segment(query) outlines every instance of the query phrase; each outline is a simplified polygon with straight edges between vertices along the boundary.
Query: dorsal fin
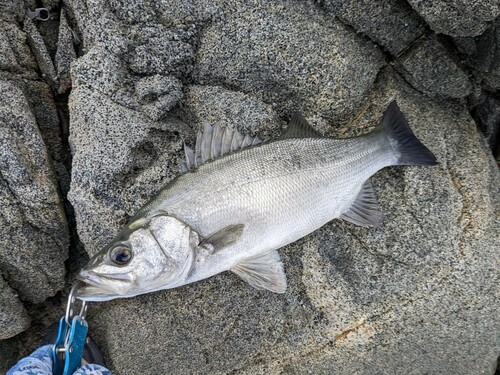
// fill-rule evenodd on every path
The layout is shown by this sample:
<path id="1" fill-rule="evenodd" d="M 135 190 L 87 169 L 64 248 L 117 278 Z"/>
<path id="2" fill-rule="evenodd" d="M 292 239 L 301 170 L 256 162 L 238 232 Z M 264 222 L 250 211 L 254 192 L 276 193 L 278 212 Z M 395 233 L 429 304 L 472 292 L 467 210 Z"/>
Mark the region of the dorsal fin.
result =
<path id="1" fill-rule="evenodd" d="M 323 136 L 313 128 L 301 114 L 300 112 L 295 112 L 292 117 L 290 122 L 288 126 L 282 135 L 277 139 L 280 140 L 294 138 L 318 138 Z"/>
<path id="2" fill-rule="evenodd" d="M 256 145 L 263 142 L 258 136 L 252 137 L 249 135 L 244 136 L 237 129 L 231 129 L 227 127 L 215 126 L 205 123 L 203 132 L 200 130 L 197 134 L 196 144 L 194 150 L 184 144 L 185 159 L 181 164 L 181 172 L 183 173 L 198 167 L 205 162 L 216 159 L 230 153 L 238 151 L 247 147 Z"/>
<path id="3" fill-rule="evenodd" d="M 356 199 L 348 210 L 341 215 L 340 218 L 360 226 L 367 227 L 381 227 L 383 216 L 377 202 L 372 184 L 370 180 L 367 180 L 363 185 Z"/>

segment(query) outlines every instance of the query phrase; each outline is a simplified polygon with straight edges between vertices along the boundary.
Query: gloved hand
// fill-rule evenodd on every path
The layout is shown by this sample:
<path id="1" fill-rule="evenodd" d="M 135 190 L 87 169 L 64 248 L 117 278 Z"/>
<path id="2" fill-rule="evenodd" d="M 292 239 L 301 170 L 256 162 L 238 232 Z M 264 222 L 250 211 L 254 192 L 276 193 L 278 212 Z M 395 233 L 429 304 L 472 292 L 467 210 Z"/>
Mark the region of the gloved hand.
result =
<path id="1" fill-rule="evenodd" d="M 52 351 L 53 345 L 46 345 L 39 348 L 27 357 L 23 358 L 15 365 L 11 369 L 7 371 L 6 375 L 52 375 Z M 73 375 L 111 375 L 111 372 L 106 368 L 100 365 L 94 364 L 85 364 L 76 370 Z"/>

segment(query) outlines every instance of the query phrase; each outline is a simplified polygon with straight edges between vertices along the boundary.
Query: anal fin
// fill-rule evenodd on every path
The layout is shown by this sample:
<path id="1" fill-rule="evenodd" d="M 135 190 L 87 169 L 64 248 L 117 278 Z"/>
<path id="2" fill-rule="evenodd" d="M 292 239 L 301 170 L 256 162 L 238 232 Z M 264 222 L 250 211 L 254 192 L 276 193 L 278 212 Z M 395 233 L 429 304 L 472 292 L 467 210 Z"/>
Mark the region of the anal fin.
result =
<path id="1" fill-rule="evenodd" d="M 372 184 L 370 180 L 367 180 L 363 185 L 356 199 L 348 210 L 341 215 L 340 218 L 360 226 L 367 227 L 378 227 L 382 226 L 383 216 L 377 202 Z"/>
<path id="2" fill-rule="evenodd" d="M 283 264 L 277 251 L 276 250 L 267 253 L 260 256 L 251 258 L 241 262 L 232 268 L 231 270 L 256 289 L 263 290 L 268 290 L 277 293 L 285 293 L 287 285 L 286 276 L 284 272 Z"/>

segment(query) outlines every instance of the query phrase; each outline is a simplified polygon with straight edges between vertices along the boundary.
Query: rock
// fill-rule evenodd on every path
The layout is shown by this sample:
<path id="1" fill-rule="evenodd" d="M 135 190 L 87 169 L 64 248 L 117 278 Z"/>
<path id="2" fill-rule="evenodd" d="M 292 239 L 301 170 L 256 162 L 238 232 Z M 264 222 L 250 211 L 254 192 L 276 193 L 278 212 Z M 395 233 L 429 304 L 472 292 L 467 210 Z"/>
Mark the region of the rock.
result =
<path id="1" fill-rule="evenodd" d="M 456 37 L 475 36 L 482 34 L 490 25 L 493 20 L 500 15 L 500 3 L 496 0 L 474 0 L 470 1 L 450 0 L 439 0 L 430 2 L 425 0 L 407 0 L 410 4 L 426 21 L 433 30 L 437 33 L 441 33 Z"/>
<path id="2" fill-rule="evenodd" d="M 451 55 L 446 52 L 446 49 L 436 36 L 423 39 L 397 60 L 396 66 L 405 79 L 422 92 L 432 97 L 437 96 L 455 98 L 462 98 L 467 96 L 471 93 L 472 87 L 467 74 L 461 68 L 454 60 Z"/>
<path id="3" fill-rule="evenodd" d="M 126 63 L 121 59 L 121 55 L 115 51 L 111 50 L 107 46 L 100 44 L 96 44 L 90 48 L 86 54 L 75 62 L 71 72 L 73 80 L 73 85 L 83 85 L 98 91 L 103 95 L 110 98 L 118 103 L 127 107 L 135 109 L 139 107 L 135 94 L 134 81 L 127 70 Z"/>
<path id="4" fill-rule="evenodd" d="M 377 43 L 385 48 L 393 55 L 397 55 L 408 47 L 411 43 L 422 35 L 424 31 L 424 24 L 418 15 L 407 2 L 396 0 L 371 1 L 367 0 L 360 1 L 358 0 L 328 0 L 323 2 L 324 8 L 352 27 L 357 31 L 364 34 Z"/>
<path id="5" fill-rule="evenodd" d="M 267 105 L 252 97 L 243 93 L 234 91 L 218 86 L 204 86 L 194 85 L 189 87 L 185 97 L 175 115 L 193 126 L 194 129 L 198 128 L 202 129 L 205 123 L 225 127 L 236 128 L 243 133 L 248 133 L 253 136 L 257 135 L 263 139 L 270 139 L 271 137 L 280 134 L 280 120 L 271 106 Z M 195 135 L 191 133 L 191 138 Z M 192 143 L 196 140 L 191 139 Z"/>
<path id="6" fill-rule="evenodd" d="M 340 374 L 360 373 L 433 372 L 453 373 L 459 367 L 463 373 L 487 373 L 493 367 L 500 343 L 496 334 L 500 325 L 497 314 L 499 303 L 493 292 L 498 274 L 498 257 L 496 246 L 499 240 L 499 173 L 471 118 L 461 105 L 450 101 L 434 101 L 415 91 L 390 69 L 381 75 L 370 101 L 349 126 L 332 125 L 331 132 L 354 136 L 371 130 L 388 102 L 395 97 L 418 137 L 436 154 L 441 165 L 434 167 L 397 167 L 385 169 L 373 178 L 379 202 L 385 215 L 384 227 L 377 229 L 366 229 L 336 220 L 302 240 L 281 250 L 289 283 L 287 293 L 279 295 L 252 289 L 235 276 L 227 273 L 185 287 L 94 305 L 90 312 L 89 324 L 114 374 L 136 374 L 153 372 L 187 374 L 217 373 L 326 374 L 334 370 Z M 275 118 L 272 109 L 247 95 L 220 87 L 190 86 L 177 112 L 198 123 L 221 117 L 221 123 L 241 124 L 244 119 L 263 119 L 262 125 Z M 130 139 L 137 138 L 137 130 L 121 122 L 133 113 L 115 115 L 120 124 L 111 127 L 111 115 L 104 121 L 93 113 L 86 117 L 74 107 L 71 112 L 76 114 L 75 131 L 81 138 L 73 144 L 75 155 L 74 173 L 92 175 L 91 166 L 102 168 L 114 159 L 127 160 L 112 150 L 112 158 L 98 162 L 107 156 L 96 151 L 91 156 L 82 140 L 91 138 L 87 145 L 109 150 L 112 143 L 122 145 L 121 154 L 127 155 Z M 74 179 L 74 187 L 86 200 L 73 200 L 77 212 L 86 212 L 86 218 L 78 223 L 80 228 L 103 227 L 108 220 L 105 215 L 124 215 L 134 198 L 139 206 L 149 198 L 137 191 L 120 190 L 120 198 L 98 201 L 88 195 L 104 197 L 118 195 L 99 181 L 104 175 L 95 175 L 83 186 L 76 186 L 82 179 Z M 72 98 L 73 107 L 87 98 L 94 101 L 89 92 L 77 91 Z M 108 242 L 118 230 L 118 219 L 102 234 Z M 108 123 L 109 134 L 96 133 L 95 124 Z M 100 117 L 118 110 L 106 102 L 108 106 Z M 150 180 L 141 176 L 143 186 L 149 190 Z M 88 160 L 88 168 L 81 163 L 83 153 Z M 172 143 L 171 154 L 179 144 Z M 92 194 L 83 191 L 93 186 Z M 250 108 L 257 114 L 246 115 Z"/>
<path id="7" fill-rule="evenodd" d="M 156 75 L 152 76 L 149 76 L 139 80 L 136 84 L 135 89 L 141 103 L 141 108 L 152 120 L 157 121 L 159 120 L 173 108 L 183 96 L 183 85 L 178 79 L 173 76 L 167 76 Z"/>
<path id="8" fill-rule="evenodd" d="M 70 66 L 73 61 L 76 60 L 76 54 L 73 41 L 74 37 L 72 31 L 69 26 L 66 17 L 66 13 L 63 8 L 61 11 L 57 46 L 57 50 L 55 56 L 55 62 L 57 74 L 58 88 L 57 92 L 61 94 L 67 91 L 71 86 Z"/>
<path id="9" fill-rule="evenodd" d="M 48 51 L 44 41 L 38 30 L 31 19 L 27 18 L 24 23 L 24 30 L 28 37 L 28 41 L 36 59 L 38 67 L 41 71 L 42 75 L 52 87 L 57 87 L 57 76 L 54 65 Z"/>
<path id="10" fill-rule="evenodd" d="M 25 9 L 23 3 L 16 0 L 5 0 L 0 3 L 0 19 L 5 21 L 14 23 L 15 22 L 21 22 L 25 15 Z"/>
<path id="11" fill-rule="evenodd" d="M 180 77 L 185 76 L 191 72 L 191 64 L 194 57 L 194 51 L 193 46 L 189 43 L 192 39 L 196 30 L 195 25 L 177 28 L 168 28 L 155 24 L 145 24 L 147 25 L 133 26 L 130 31 L 129 38 L 133 51 L 128 55 L 129 67 L 133 72 L 141 74 L 163 74 L 161 75 L 173 74 Z"/>
<path id="12" fill-rule="evenodd" d="M 15 336 L 29 327 L 30 323 L 30 319 L 24 307 L 13 290 L 8 286 L 0 275 L 0 328 L 1 326 L 0 335 L 0 340 L 3 340 Z"/>
<path id="13" fill-rule="evenodd" d="M 402 3 L 385 1 L 395 13 L 369 24 L 360 14 L 348 22 L 398 56 L 395 65 L 404 78 L 389 67 L 380 72 L 387 55 L 312 2 L 140 1 L 115 1 L 105 5 L 81 0 L 64 2 L 81 35 L 84 55 L 72 64 L 73 87 L 70 98 L 70 142 L 73 154 L 70 199 L 74 207 L 80 237 L 90 255 L 103 248 L 140 207 L 179 172 L 183 140 L 192 145 L 197 129 L 206 122 L 236 127 L 244 132 L 267 138 L 276 136 L 293 110 L 300 109 L 316 128 L 329 135 L 348 137 L 371 131 L 388 103 L 395 97 L 417 136 L 438 156 L 438 167 L 397 167 L 384 169 L 372 179 L 385 217 L 383 228 L 367 229 L 336 220 L 301 240 L 280 250 L 290 286 L 283 296 L 252 289 L 230 272 L 181 288 L 91 305 L 89 320 L 91 335 L 97 340 L 114 374 L 174 373 L 179 374 L 426 373 L 492 373 L 500 348 L 497 288 L 498 266 L 500 176 L 488 148 L 461 99 L 473 91 L 468 76 L 437 36 L 430 34 L 403 52 L 413 38 L 393 16 L 414 17 Z M 47 84 L 17 81 L 4 83 L 0 116 L 2 150 L 1 157 L 31 168 L 29 174 L 5 174 L 1 158 L 0 201 L 0 268 L 8 283 L 22 297 L 27 294 L 4 268 L 4 249 L 10 250 L 14 238 L 23 251 L 38 250 L 25 258 L 50 266 L 28 269 L 33 273 L 40 270 L 51 276 L 63 268 L 61 251 L 56 258 L 54 237 L 65 238 L 58 225 L 56 190 L 46 154 L 64 164 L 57 137 L 55 114 L 48 93 Z M 16 27 L 0 23 L 0 34 L 16 41 L 11 45 L 1 38 L 0 66 L 7 66 L 1 76 L 37 77 L 29 67 L 35 60 L 18 53 L 26 48 L 26 35 Z M 29 350 L 18 342 L 34 343 L 34 334 L 1 342 L 0 361 Z M 41 299 L 51 282 L 39 284 L 40 276 L 21 274 Z M 40 199 L 46 203 L 43 220 L 27 215 L 40 212 Z M 493 122 L 495 105 L 487 106 L 486 122 Z M 357 5 L 344 1 L 349 7 L 339 9 L 350 16 Z M 36 129 L 35 116 L 47 144 L 48 154 Z M 476 39 L 463 44 L 473 57 Z M 366 3 L 368 13 L 387 8 Z M 8 190 L 24 181 L 29 188 Z M 18 300 L 10 294 L 8 306 L 15 306 Z M 11 230 L 21 217 L 21 231 Z M 32 101 L 37 95 L 42 98 L 38 107 Z M 422 30 L 409 22 L 407 30 Z M 19 206 L 18 202 L 30 202 L 31 207 Z M 26 271 L 26 264 L 11 269 Z M 81 260 L 71 260 L 70 269 Z"/>
<path id="14" fill-rule="evenodd" d="M 493 27 L 489 29 L 482 35 L 476 38 L 477 47 L 475 52 L 472 56 L 469 63 L 472 70 L 485 86 L 486 89 L 491 91 L 500 90 L 500 20 L 498 20 Z"/>
<path id="15" fill-rule="evenodd" d="M 2 212 L 0 219 L 0 269 L 9 285 L 18 292 L 22 300 L 38 303 L 53 295 L 63 287 L 65 270 L 64 263 L 69 242 L 67 225 L 56 183 L 48 155 L 29 103 L 18 85 L 12 81 L 0 81 L 0 90 L 3 94 L 0 98 L 0 140 L 2 152 L 0 156 L 0 188 Z"/>
<path id="16" fill-rule="evenodd" d="M 485 137 L 497 161 L 500 161 L 500 98 L 483 91 L 481 96 L 476 99 L 472 98 L 468 101 L 471 108 L 471 113 Z"/>
<path id="17" fill-rule="evenodd" d="M 241 3 L 226 13 L 222 21 L 210 23 L 204 30 L 200 43 L 194 75 L 197 83 L 204 85 L 221 85 L 239 89 L 275 106 L 286 114 L 298 110 L 307 113 L 314 112 L 321 113 L 324 117 L 340 121 L 346 120 L 355 109 L 361 106 L 380 68 L 384 63 L 382 55 L 374 46 L 342 25 L 338 20 L 327 17 L 313 6 L 297 2 L 283 2 L 263 3 L 255 1 Z"/>
<path id="18" fill-rule="evenodd" d="M 0 21 L 0 49 L 2 52 L 0 55 L 0 71 L 5 71 L 10 74 L 16 74 L 25 78 L 36 78 L 34 71 L 37 67 L 36 62 L 28 46 L 25 33 L 18 28 L 15 24 Z"/>

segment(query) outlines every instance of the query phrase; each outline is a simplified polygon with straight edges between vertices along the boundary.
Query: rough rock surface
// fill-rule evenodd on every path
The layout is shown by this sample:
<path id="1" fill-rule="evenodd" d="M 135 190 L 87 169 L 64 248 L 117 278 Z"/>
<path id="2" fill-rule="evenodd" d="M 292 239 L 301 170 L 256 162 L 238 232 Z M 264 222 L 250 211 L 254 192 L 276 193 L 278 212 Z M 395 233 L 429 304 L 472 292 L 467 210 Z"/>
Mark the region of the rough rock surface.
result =
<path id="1" fill-rule="evenodd" d="M 480 36 L 474 39 L 474 46 L 472 51 L 470 51 L 470 57 L 468 62 L 474 75 L 483 83 L 486 89 L 490 91 L 500 90 L 500 18 L 494 25 Z"/>
<path id="2" fill-rule="evenodd" d="M 326 117 L 340 121 L 345 120 L 354 109 L 360 107 L 383 62 L 381 53 L 370 43 L 349 30 L 337 20 L 325 16 L 314 7 L 298 2 L 285 2 L 261 3 L 256 1 L 228 10 L 222 22 L 213 22 L 204 29 L 197 57 L 195 79 L 202 84 L 212 83 L 235 87 L 258 96 L 263 101 L 275 104 L 281 114 L 298 110 L 308 112 L 313 109 Z"/>
<path id="3" fill-rule="evenodd" d="M 436 32 L 458 37 L 471 36 L 477 36 L 485 31 L 493 20 L 500 15 L 500 3 L 496 0 L 472 0 L 468 1 L 460 0 L 435 0 L 431 1 L 423 0 L 407 0 L 412 6 L 426 21 L 432 29 Z"/>
<path id="4" fill-rule="evenodd" d="M 64 262 L 67 256 L 68 236 L 66 220 L 51 164 L 34 115 L 30 110 L 30 105 L 23 92 L 14 81 L 0 81 L 0 143 L 2 152 L 0 156 L 1 189 L 0 190 L 2 211 L 0 217 L 0 269 L 11 287 L 15 288 L 22 299 L 34 302 L 41 302 L 53 295 L 62 287 L 65 271 Z"/>
<path id="5" fill-rule="evenodd" d="M 10 5 L 2 3 L 2 19 L 0 23 L 0 126 L 0 253 L 1 290 L 0 333 L 2 339 L 16 335 L 29 327 L 30 319 L 20 299 L 24 302 L 42 302 L 62 288 L 64 283 L 65 265 L 69 241 L 66 220 L 58 188 L 68 182 L 59 135 L 60 130 L 52 93 L 47 84 L 39 80 L 36 61 L 29 46 L 28 36 L 21 29 L 18 23 L 23 19 L 24 8 L 18 9 L 16 1 Z"/>
<path id="6" fill-rule="evenodd" d="M 385 218 L 383 228 L 365 229 L 337 220 L 281 250 L 290 288 L 282 295 L 254 290 L 230 272 L 184 287 L 123 300 L 92 304 L 89 316 L 90 329 L 114 374 L 174 373 L 179 374 L 351 374 L 394 373 L 493 374 L 500 347 L 499 292 L 500 176 L 489 147 L 498 147 L 498 27 L 479 7 L 470 15 L 461 2 L 420 1 L 386 0 L 380 2 L 314 1 L 114 1 L 67 0 L 59 17 L 45 23 L 23 21 L 24 8 L 14 1 L 0 4 L 0 251 L 0 337 L 9 337 L 33 325 L 26 332 L 0 342 L 0 371 L 36 347 L 42 330 L 63 313 L 66 291 L 42 304 L 21 303 L 19 299 L 38 302 L 62 288 L 68 238 L 56 185 L 65 197 L 70 183 L 66 168 L 72 161 L 70 200 L 74 207 L 64 204 L 70 223 L 76 220 L 79 238 L 74 233 L 67 270 L 71 276 L 82 263 L 80 239 L 90 255 L 100 250 L 144 203 L 178 173 L 183 142 L 193 145 L 196 131 L 206 123 L 226 125 L 265 139 L 279 135 L 293 111 L 299 109 L 316 128 L 328 136 L 349 137 L 371 131 L 389 101 L 396 99 L 418 137 L 436 154 L 440 164 L 434 167 L 393 167 L 377 173 L 373 181 Z M 64 100 L 69 86 L 69 139 L 73 160 L 61 138 L 68 137 Z M 39 75 L 53 64 L 58 75 Z M 2 323 L 16 322 L 12 331 L 3 330 Z M 453 39 L 434 34 L 431 30 L 450 35 Z M 492 10 L 490 0 L 480 4 Z M 31 34 L 30 46 L 23 28 Z"/>
<path id="7" fill-rule="evenodd" d="M 14 336 L 28 328 L 30 324 L 30 319 L 24 307 L 17 297 L 12 289 L 8 285 L 0 274 L 0 341 Z"/>
<path id="8" fill-rule="evenodd" d="M 356 29 L 357 31 L 366 35 L 371 39 L 388 50 L 391 54 L 396 55 L 410 46 L 412 42 L 421 36 L 424 31 L 424 24 L 418 15 L 407 2 L 398 0 L 384 0 L 380 1 L 362 0 L 329 0 L 322 2 L 325 9 Z"/>
<path id="9" fill-rule="evenodd" d="M 429 38 L 423 38 L 410 50 L 399 58 L 396 65 L 404 77 L 415 87 L 424 93 L 430 96 L 438 96 L 454 98 L 462 98 L 468 96 L 471 92 L 472 87 L 467 74 L 446 51 L 446 49 L 436 36 Z"/>
<path id="10" fill-rule="evenodd" d="M 231 274 L 220 275 L 193 285 L 125 300 L 100 304 L 91 310 L 90 322 L 94 333 L 116 373 L 165 372 L 186 373 L 305 373 L 344 373 L 377 371 L 383 373 L 398 371 L 431 372 L 437 369 L 446 374 L 459 367 L 465 373 L 486 373 L 493 368 L 499 344 L 494 333 L 500 328 L 495 312 L 499 305 L 495 294 L 499 260 L 495 248 L 498 239 L 499 175 L 493 161 L 472 120 L 462 106 L 448 102 L 432 102 L 407 85 L 397 74 L 385 73 L 366 110 L 348 127 L 336 127 L 329 131 L 334 134 L 355 135 L 369 130 L 391 97 L 397 99 L 416 133 L 436 154 L 442 165 L 434 168 L 409 167 L 390 168 L 376 175 L 374 181 L 379 201 L 386 216 L 384 228 L 371 230 L 336 221 L 282 251 L 290 286 L 285 296 L 255 291 Z M 232 109 L 246 109 L 244 96 L 215 88 L 193 87 L 187 96 L 186 107 L 193 106 L 191 113 L 211 118 L 198 99 L 206 95 L 233 101 Z M 141 352 L 136 350 L 138 343 L 143 343 Z M 122 353 L 136 352 L 133 358 Z"/>

